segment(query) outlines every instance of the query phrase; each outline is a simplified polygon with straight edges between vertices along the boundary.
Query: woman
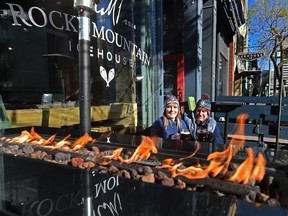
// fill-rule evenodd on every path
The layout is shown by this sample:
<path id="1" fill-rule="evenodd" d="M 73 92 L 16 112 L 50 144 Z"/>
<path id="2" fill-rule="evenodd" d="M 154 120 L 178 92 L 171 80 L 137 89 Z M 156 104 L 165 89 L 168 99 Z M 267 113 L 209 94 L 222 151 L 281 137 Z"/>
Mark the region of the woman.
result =
<path id="1" fill-rule="evenodd" d="M 180 139 L 180 131 L 183 129 L 188 129 L 188 127 L 184 121 L 181 116 L 180 109 L 179 101 L 173 96 L 167 96 L 165 102 L 163 116 L 162 116 L 155 121 L 151 127 L 151 136 L 155 136 L 166 139 L 170 138 L 171 139 Z"/>

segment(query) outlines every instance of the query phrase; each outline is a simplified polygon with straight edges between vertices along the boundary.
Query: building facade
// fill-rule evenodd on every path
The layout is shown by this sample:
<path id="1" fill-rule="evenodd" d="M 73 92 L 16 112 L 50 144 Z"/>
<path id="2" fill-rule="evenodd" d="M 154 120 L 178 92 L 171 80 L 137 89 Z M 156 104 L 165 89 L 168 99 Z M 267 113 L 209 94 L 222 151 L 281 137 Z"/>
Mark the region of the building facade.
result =
<path id="1" fill-rule="evenodd" d="M 193 96 L 198 100 L 204 92 L 210 93 L 212 100 L 217 95 L 234 95 L 234 74 L 236 70 L 235 58 L 237 39 L 245 38 L 239 32 L 239 28 L 245 23 L 243 10 L 245 3 L 240 0 L 226 1 L 209 0 L 205 1 L 184 1 L 167 0 L 163 1 L 147 0 L 139 2 L 132 0 L 125 1 L 104 0 L 96 4 L 87 24 L 90 30 L 89 38 L 90 42 L 91 72 L 91 106 L 127 103 L 137 104 L 137 120 L 132 125 L 143 128 L 151 125 L 155 119 L 162 115 L 164 97 L 170 94 L 177 95 L 182 102 L 189 96 Z M 23 2 L 19 0 L 9 0 L 0 2 L 0 62 L 0 93 L 7 110 L 28 109 L 36 109 L 44 102 L 45 96 L 52 96 L 47 102 L 67 104 L 73 101 L 76 107 L 79 100 L 79 46 L 78 42 L 79 34 L 79 21 L 77 12 L 73 7 L 73 2 L 49 0 Z"/>

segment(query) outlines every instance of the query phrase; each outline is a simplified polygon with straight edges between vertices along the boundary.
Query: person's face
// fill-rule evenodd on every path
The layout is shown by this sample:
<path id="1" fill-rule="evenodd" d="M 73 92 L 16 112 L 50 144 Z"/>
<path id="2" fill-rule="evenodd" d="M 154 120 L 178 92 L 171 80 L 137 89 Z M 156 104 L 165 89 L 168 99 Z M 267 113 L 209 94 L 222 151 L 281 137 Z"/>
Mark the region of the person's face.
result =
<path id="1" fill-rule="evenodd" d="M 196 110 L 196 120 L 201 121 L 205 121 L 208 117 L 208 113 L 207 109 L 206 109 L 202 107 L 198 107 Z"/>
<path id="2" fill-rule="evenodd" d="M 176 118 L 178 114 L 179 108 L 177 104 L 170 104 L 166 106 L 165 109 L 166 117 L 169 119 L 175 120 L 175 118 Z"/>

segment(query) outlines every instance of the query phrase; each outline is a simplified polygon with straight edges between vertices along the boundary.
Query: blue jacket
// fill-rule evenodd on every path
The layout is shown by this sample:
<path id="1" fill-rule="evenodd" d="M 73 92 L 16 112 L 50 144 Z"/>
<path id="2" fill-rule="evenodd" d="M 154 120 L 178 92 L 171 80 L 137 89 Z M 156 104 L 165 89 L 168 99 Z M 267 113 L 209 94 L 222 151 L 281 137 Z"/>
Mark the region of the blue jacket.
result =
<path id="1" fill-rule="evenodd" d="M 193 140 L 197 140 L 199 133 L 212 133 L 213 135 L 213 142 L 216 144 L 224 144 L 224 142 L 220 133 L 220 131 L 217 125 L 217 123 L 214 119 L 213 117 L 209 117 L 205 123 L 206 124 L 203 124 L 197 123 L 193 112 L 189 112 L 191 113 L 184 113 L 183 118 L 184 120 L 188 126 L 191 134 L 191 139 Z"/>
<path id="2" fill-rule="evenodd" d="M 150 135 L 153 136 L 157 136 L 161 138 L 168 139 L 166 138 L 171 138 L 171 134 L 172 135 L 179 133 L 180 133 L 180 129 L 177 127 L 177 123 L 176 121 L 174 122 L 170 121 L 168 125 L 166 130 L 164 130 L 164 124 L 163 119 L 164 118 L 160 117 L 153 123 L 151 127 L 151 131 Z M 188 129 L 188 127 L 185 122 L 184 120 L 181 120 L 182 129 Z"/>

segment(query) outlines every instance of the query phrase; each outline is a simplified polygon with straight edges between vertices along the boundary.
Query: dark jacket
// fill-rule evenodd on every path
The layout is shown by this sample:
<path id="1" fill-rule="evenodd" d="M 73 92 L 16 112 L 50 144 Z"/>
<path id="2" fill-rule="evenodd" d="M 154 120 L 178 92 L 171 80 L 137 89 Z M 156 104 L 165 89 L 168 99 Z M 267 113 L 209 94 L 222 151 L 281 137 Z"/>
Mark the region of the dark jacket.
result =
<path id="1" fill-rule="evenodd" d="M 197 122 L 196 120 L 193 112 L 188 112 L 190 113 L 184 113 L 183 118 L 187 125 L 188 125 L 191 135 L 191 139 L 195 141 L 195 140 L 202 141 L 210 141 L 215 143 L 216 144 L 224 144 L 224 142 L 220 133 L 220 131 L 214 118 L 210 116 L 205 122 Z"/>

